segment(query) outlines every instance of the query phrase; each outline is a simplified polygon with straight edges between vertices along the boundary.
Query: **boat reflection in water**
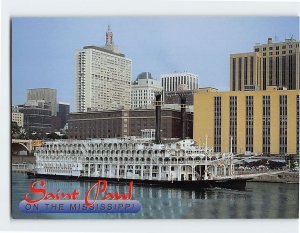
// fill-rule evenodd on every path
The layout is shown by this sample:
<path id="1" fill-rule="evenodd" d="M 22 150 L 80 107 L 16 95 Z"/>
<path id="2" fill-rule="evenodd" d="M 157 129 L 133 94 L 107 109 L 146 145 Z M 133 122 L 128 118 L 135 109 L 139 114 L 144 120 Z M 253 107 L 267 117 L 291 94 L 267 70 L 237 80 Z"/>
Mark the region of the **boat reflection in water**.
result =
<path id="1" fill-rule="evenodd" d="M 293 184 L 261 183 L 253 182 L 247 183 L 245 191 L 241 191 L 217 188 L 210 188 L 199 191 L 185 190 L 159 187 L 133 186 L 133 199 L 141 203 L 141 210 L 135 214 L 34 214 L 26 214 L 19 212 L 18 207 L 19 203 L 23 200 L 24 194 L 29 191 L 29 186 L 35 179 L 28 178 L 26 175 L 18 173 L 12 173 L 12 216 L 15 218 L 55 218 L 60 219 L 65 218 L 124 219 L 205 219 L 209 218 L 213 219 L 224 218 L 298 218 L 298 206 L 299 184 Z M 81 193 L 78 199 L 82 199 L 88 189 L 95 182 L 77 181 L 62 181 L 45 179 L 48 191 L 56 192 L 58 188 L 71 191 L 75 189 Z M 123 193 L 128 190 L 128 185 L 109 183 L 107 191 Z"/>

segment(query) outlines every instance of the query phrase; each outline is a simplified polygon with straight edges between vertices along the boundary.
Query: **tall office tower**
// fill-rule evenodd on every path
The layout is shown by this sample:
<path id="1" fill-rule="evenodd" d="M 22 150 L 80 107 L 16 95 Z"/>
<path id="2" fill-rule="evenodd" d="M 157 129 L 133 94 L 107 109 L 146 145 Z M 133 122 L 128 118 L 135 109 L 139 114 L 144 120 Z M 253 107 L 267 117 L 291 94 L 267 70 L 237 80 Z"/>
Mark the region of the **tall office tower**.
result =
<path id="1" fill-rule="evenodd" d="M 231 54 L 230 57 L 230 91 L 266 90 L 268 86 L 275 86 L 281 89 L 296 90 L 300 90 L 299 75 L 300 77 L 299 48 L 299 42 L 292 38 L 291 39 L 287 39 L 283 42 L 273 42 L 272 38 L 268 38 L 267 44 L 258 44 L 254 46 L 254 51 L 249 53 Z"/>
<path id="2" fill-rule="evenodd" d="M 56 116 L 57 112 L 57 93 L 56 89 L 46 88 L 36 88 L 34 89 L 28 89 L 27 92 L 27 101 L 32 101 L 30 100 L 38 101 L 43 100 L 49 104 L 52 116 Z"/>
<path id="3" fill-rule="evenodd" d="M 130 59 L 126 58 L 124 54 L 120 53 L 118 47 L 113 44 L 113 34 L 108 26 L 108 30 L 106 34 L 106 43 L 104 47 L 92 46 L 86 46 L 76 52 L 76 72 L 75 91 L 76 111 L 83 112 L 90 110 L 96 110 L 129 109 L 131 106 L 131 97 L 130 93 L 131 79 L 131 70 L 132 62 Z"/>
<path id="4" fill-rule="evenodd" d="M 191 90 L 198 89 L 198 76 L 194 74 L 186 72 L 182 72 L 184 73 L 177 73 L 167 74 L 161 75 L 161 81 L 163 88 L 163 90 L 167 92 L 174 91 L 178 91 L 178 87 L 182 84 L 186 84 L 187 86 L 187 90 Z"/>
<path id="5" fill-rule="evenodd" d="M 58 105 L 58 110 L 57 115 L 59 118 L 59 124 L 60 128 L 64 128 L 67 122 L 69 116 L 70 110 L 70 104 L 66 103 L 59 102 Z"/>
<path id="6" fill-rule="evenodd" d="M 144 72 L 140 74 L 139 74 L 137 78 L 133 83 L 132 81 L 131 92 L 131 107 L 132 109 L 141 108 L 149 108 L 153 107 L 153 102 L 155 98 L 155 96 L 154 92 L 157 91 L 162 91 L 162 89 L 161 82 L 157 80 L 153 79 L 150 72 Z"/>

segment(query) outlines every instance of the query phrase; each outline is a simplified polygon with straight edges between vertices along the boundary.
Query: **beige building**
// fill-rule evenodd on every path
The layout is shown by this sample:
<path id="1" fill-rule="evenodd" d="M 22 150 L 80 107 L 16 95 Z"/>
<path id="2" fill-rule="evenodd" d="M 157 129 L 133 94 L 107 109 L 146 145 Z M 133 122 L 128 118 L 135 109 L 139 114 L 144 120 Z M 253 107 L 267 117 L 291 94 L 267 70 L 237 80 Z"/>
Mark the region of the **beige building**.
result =
<path id="1" fill-rule="evenodd" d="M 106 44 L 104 47 L 92 46 L 86 46 L 76 52 L 76 58 L 75 96 L 76 108 L 76 112 L 84 112 L 90 110 L 95 110 L 129 109 L 131 106 L 131 97 L 130 93 L 131 83 L 131 69 L 132 61 L 124 56 L 126 55 L 119 52 L 118 48 L 113 43 L 113 35 L 109 28 L 106 34 Z"/>
<path id="2" fill-rule="evenodd" d="M 16 122 L 19 127 L 23 127 L 24 125 L 24 114 L 20 112 L 12 112 L 12 122 Z"/>
<path id="3" fill-rule="evenodd" d="M 193 137 L 199 144 L 204 144 L 207 136 L 207 141 L 209 146 L 213 146 L 217 152 L 228 152 L 232 149 L 233 153 L 244 153 L 248 151 L 261 154 L 299 154 L 299 99 L 300 91 L 296 90 L 279 90 L 275 87 L 267 87 L 266 91 L 226 92 L 219 92 L 215 89 L 211 88 L 203 89 L 194 95 L 194 124 Z"/>
<path id="4" fill-rule="evenodd" d="M 293 39 L 287 39 L 283 42 L 273 42 L 271 37 L 269 38 L 267 44 L 259 44 L 254 46 L 254 51 L 249 53 L 231 54 L 230 57 L 230 91 L 259 90 L 266 90 L 267 86 L 276 86 L 280 89 L 299 90 L 300 88 L 299 78 L 300 74 L 300 69 L 299 42 Z"/>

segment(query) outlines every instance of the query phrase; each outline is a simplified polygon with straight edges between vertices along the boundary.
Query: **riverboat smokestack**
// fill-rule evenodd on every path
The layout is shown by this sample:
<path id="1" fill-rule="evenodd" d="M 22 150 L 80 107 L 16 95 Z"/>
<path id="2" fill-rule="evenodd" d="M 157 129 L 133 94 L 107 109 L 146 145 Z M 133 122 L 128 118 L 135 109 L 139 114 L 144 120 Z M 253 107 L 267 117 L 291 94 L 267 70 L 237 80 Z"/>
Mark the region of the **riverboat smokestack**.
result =
<path id="1" fill-rule="evenodd" d="M 162 104 L 161 97 L 161 93 L 157 93 L 155 96 L 155 107 L 156 123 L 155 138 L 155 142 L 156 144 L 160 144 L 161 142 L 161 137 L 160 133 L 161 127 L 161 102 Z"/>
<path id="2" fill-rule="evenodd" d="M 186 99 L 184 95 L 180 95 L 180 99 L 181 111 L 181 127 L 182 131 L 181 138 L 183 141 L 186 137 Z"/>

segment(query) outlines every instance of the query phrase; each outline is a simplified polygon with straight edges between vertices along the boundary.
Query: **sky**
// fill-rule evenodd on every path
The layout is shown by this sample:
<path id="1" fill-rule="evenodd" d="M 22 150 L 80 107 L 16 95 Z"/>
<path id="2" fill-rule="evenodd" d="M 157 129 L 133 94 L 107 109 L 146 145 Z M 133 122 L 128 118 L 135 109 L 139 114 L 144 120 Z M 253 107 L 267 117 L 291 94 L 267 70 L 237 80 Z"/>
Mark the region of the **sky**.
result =
<path id="1" fill-rule="evenodd" d="M 132 60 L 132 80 L 136 79 L 138 74 L 146 71 L 151 72 L 155 79 L 159 79 L 162 74 L 187 71 L 199 75 L 199 87 L 215 87 L 222 91 L 229 91 L 229 74 L 230 70 L 229 63 L 230 54 L 253 51 L 253 46 L 257 43 L 263 44 L 267 42 L 267 38 L 271 37 L 279 42 L 292 37 L 299 40 L 299 17 L 280 17 L 234 16 L 230 17 L 214 16 L 157 16 L 147 17 L 140 16 L 138 17 L 66 17 L 62 18 L 54 17 L 50 18 L 40 17 L 22 17 L 12 18 L 11 38 L 12 60 L 12 105 L 26 103 L 27 89 L 32 88 L 47 87 L 57 89 L 57 101 L 71 103 L 71 111 L 74 111 L 75 99 L 74 93 L 75 85 L 75 56 L 76 50 L 88 45 L 104 46 L 105 42 L 105 34 L 109 24 L 114 35 L 114 42 L 125 55 Z"/>

